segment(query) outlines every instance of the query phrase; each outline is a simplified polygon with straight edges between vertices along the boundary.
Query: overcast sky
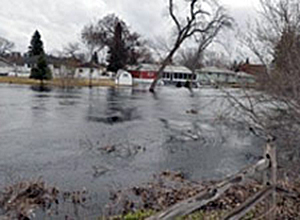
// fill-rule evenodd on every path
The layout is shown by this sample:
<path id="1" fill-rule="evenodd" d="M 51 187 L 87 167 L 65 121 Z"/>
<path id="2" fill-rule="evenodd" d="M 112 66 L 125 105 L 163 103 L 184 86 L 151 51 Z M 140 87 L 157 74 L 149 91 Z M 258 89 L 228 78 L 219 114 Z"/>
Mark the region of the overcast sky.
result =
<path id="1" fill-rule="evenodd" d="M 25 52 L 28 46 L 33 33 L 37 28 L 40 32 L 47 52 L 51 52 L 55 50 L 61 50 L 63 46 L 70 42 L 75 42 L 80 40 L 80 33 L 84 25 L 97 20 L 107 14 L 111 13 L 115 13 L 127 22 L 133 30 L 137 31 L 146 38 L 152 38 L 158 35 L 162 34 L 168 23 L 163 22 L 163 16 L 166 16 L 166 8 L 167 0 L 153 0 L 149 1 L 141 0 L 1 0 L 0 17 L 0 36 L 13 41 L 16 45 L 15 50 Z M 220 0 L 221 3 L 225 5 L 231 14 L 238 23 L 243 23 L 254 14 L 253 12 L 259 0 Z"/>

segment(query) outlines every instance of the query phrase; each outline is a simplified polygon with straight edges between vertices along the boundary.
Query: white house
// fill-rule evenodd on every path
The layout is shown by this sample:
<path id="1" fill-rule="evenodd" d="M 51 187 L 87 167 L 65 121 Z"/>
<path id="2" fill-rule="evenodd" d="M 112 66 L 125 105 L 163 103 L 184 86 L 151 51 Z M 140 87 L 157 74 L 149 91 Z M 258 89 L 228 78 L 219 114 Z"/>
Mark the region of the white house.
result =
<path id="1" fill-rule="evenodd" d="M 252 75 L 245 72 L 239 71 L 241 72 L 237 72 L 237 81 L 240 83 L 247 84 L 251 84 L 255 83 L 256 79 L 255 76 Z"/>
<path id="2" fill-rule="evenodd" d="M 132 76 L 129 72 L 122 70 L 118 70 L 117 74 L 115 78 L 115 81 L 116 85 L 125 86 L 132 86 L 133 84 L 133 80 Z"/>
<path id="3" fill-rule="evenodd" d="M 187 82 L 188 81 L 195 81 L 195 77 L 193 80 L 193 76 L 192 71 L 187 68 L 183 66 L 171 65 L 167 65 L 164 70 L 163 73 L 161 80 L 164 84 L 176 84 L 180 83 L 183 84 Z M 160 66 L 161 65 L 155 64 L 138 64 L 140 65 L 132 66 L 128 66 L 127 69 L 132 75 L 133 77 L 134 83 L 152 83 L 153 80 L 157 77 Z"/>
<path id="4" fill-rule="evenodd" d="M 22 77 L 29 78 L 31 71 L 31 66 L 30 68 L 27 64 L 21 65 L 13 64 L 13 70 L 14 71 L 10 72 L 9 76 Z"/>
<path id="5" fill-rule="evenodd" d="M 12 52 L 7 58 L 8 59 L 12 66 L 12 70 L 9 72 L 9 76 L 20 77 L 29 77 L 30 75 L 31 69 L 33 65 L 34 60 L 31 58 L 24 56 L 17 52 Z"/>
<path id="6" fill-rule="evenodd" d="M 100 79 L 104 77 L 106 70 L 106 68 L 100 65 L 95 64 L 91 63 L 85 63 L 78 66 L 75 71 L 75 76 L 76 78 L 91 79 Z"/>
<path id="7" fill-rule="evenodd" d="M 214 67 L 206 67 L 195 71 L 197 74 L 197 81 L 201 84 L 205 84 L 203 85 L 218 83 L 224 84 L 228 83 L 228 84 L 237 82 L 237 76 L 235 72 L 227 69 L 225 69 Z"/>
<path id="8" fill-rule="evenodd" d="M 7 61 L 3 58 L 0 58 L 0 76 L 8 76 L 13 70 L 13 65 L 12 65 Z"/>
<path id="9" fill-rule="evenodd" d="M 206 67 L 199 70 L 196 70 L 197 76 L 197 80 L 200 84 L 204 85 L 217 84 L 230 84 L 245 83 L 252 84 L 250 83 L 255 83 L 255 77 L 251 75 L 244 72 L 236 72 L 226 69 L 219 68 L 215 67 Z"/>
<path id="10" fill-rule="evenodd" d="M 194 82 L 196 81 L 196 75 L 193 75 L 192 71 L 186 67 L 185 66 L 173 65 L 167 65 L 165 69 L 163 74 L 162 79 L 165 84 L 176 84 L 181 83 L 182 85 L 187 82 L 189 81 Z"/>

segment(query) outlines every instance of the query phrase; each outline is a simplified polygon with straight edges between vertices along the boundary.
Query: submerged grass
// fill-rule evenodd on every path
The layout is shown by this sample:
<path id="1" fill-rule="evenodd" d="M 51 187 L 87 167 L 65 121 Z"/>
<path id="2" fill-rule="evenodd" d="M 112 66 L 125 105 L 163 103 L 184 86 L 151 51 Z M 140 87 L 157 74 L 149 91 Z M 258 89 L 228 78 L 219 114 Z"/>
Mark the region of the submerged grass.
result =
<path id="1" fill-rule="evenodd" d="M 58 87 L 87 87 L 91 85 L 96 87 L 101 86 L 107 86 L 112 87 L 110 86 L 115 86 L 115 83 L 113 79 L 102 79 L 92 80 L 91 82 L 87 79 L 61 79 L 58 78 L 47 81 L 44 81 L 45 86 L 46 85 Z M 4 83 L 26 85 L 39 85 L 41 81 L 37 80 L 28 78 L 20 77 L 0 77 L 0 83 Z"/>

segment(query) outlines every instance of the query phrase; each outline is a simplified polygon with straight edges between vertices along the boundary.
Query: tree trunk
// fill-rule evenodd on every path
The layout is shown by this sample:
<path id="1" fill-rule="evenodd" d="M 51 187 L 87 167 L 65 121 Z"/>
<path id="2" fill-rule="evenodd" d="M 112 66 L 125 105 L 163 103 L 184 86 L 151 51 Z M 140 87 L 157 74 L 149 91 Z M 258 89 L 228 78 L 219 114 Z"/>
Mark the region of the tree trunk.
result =
<path id="1" fill-rule="evenodd" d="M 153 82 L 152 82 L 150 87 L 149 90 L 152 94 L 153 93 L 155 92 L 155 88 L 159 79 L 160 79 L 166 66 L 171 62 L 173 56 L 178 49 L 179 49 L 180 46 L 179 39 L 176 44 L 175 45 L 175 46 L 170 52 L 167 57 L 166 57 L 162 63 L 161 67 L 160 67 L 157 75 Z"/>

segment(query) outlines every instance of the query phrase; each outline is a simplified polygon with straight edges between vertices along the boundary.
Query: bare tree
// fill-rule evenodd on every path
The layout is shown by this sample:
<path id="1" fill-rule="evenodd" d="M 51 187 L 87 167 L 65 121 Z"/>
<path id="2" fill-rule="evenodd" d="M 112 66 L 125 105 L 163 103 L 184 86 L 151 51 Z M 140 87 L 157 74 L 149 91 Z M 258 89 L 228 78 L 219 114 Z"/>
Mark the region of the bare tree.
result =
<path id="1" fill-rule="evenodd" d="M 179 50 L 179 55 L 178 59 L 180 64 L 187 67 L 192 70 L 193 68 L 197 69 L 202 67 L 203 65 L 203 53 L 199 54 L 197 48 L 193 47 L 189 47 L 184 49 L 180 51 Z"/>
<path id="2" fill-rule="evenodd" d="M 15 46 L 14 43 L 4 38 L 0 37 L 0 55 L 4 55 L 6 53 L 11 51 L 14 47 Z"/>
<path id="3" fill-rule="evenodd" d="M 225 54 L 222 52 L 211 51 L 209 50 L 210 51 L 205 51 L 204 59 L 203 60 L 203 64 L 206 66 L 213 66 L 221 68 L 230 68 L 231 64 L 230 60 L 228 58 L 227 54 Z"/>
<path id="4" fill-rule="evenodd" d="M 145 45 L 146 45 L 146 41 L 143 41 L 138 33 L 132 32 L 128 26 L 124 21 L 114 14 L 109 14 L 102 18 L 95 24 L 91 24 L 87 25 L 83 28 L 81 37 L 84 44 L 88 47 L 91 56 L 94 52 L 99 52 L 105 48 L 109 48 L 110 52 L 114 49 L 115 43 L 115 29 L 118 24 L 120 25 L 123 45 L 124 45 L 123 50 L 126 50 L 126 55 L 121 58 L 126 60 L 126 64 L 131 64 L 135 63 L 139 61 L 145 61 L 152 60 L 150 52 Z M 118 48 L 121 50 L 118 52 L 122 53 L 122 48 Z"/>
<path id="5" fill-rule="evenodd" d="M 222 28 L 231 24 L 231 19 L 226 13 L 224 8 L 214 4 L 213 0 L 209 2 L 201 0 L 188 0 L 189 8 L 189 13 L 186 17 L 186 19 L 180 19 L 179 15 L 176 15 L 174 2 L 173 0 L 169 0 L 169 13 L 176 27 L 176 35 L 175 40 L 171 49 L 163 61 L 157 75 L 156 79 L 152 83 L 150 87 L 150 92 L 154 92 L 156 85 L 158 81 L 161 77 L 164 69 L 171 61 L 174 55 L 183 43 L 189 38 L 194 37 L 201 42 L 200 46 L 198 47 L 198 51 L 202 51 L 202 48 L 205 48 L 208 42 L 210 42 L 210 38 L 205 37 L 204 33 L 217 33 L 219 28 Z M 207 10 L 208 7 L 211 10 Z M 211 40 L 214 38 L 212 36 Z"/>
<path id="6" fill-rule="evenodd" d="M 79 43 L 69 43 L 65 46 L 64 46 L 63 50 L 65 54 L 74 58 L 78 57 L 77 56 L 77 52 L 81 51 L 80 50 L 80 46 Z"/>
<path id="7" fill-rule="evenodd" d="M 238 107 L 246 118 L 253 133 L 266 137 L 272 137 L 277 140 L 279 153 L 280 165 L 287 168 L 294 159 L 299 163 L 300 153 L 299 143 L 300 121 L 300 65 L 300 2 L 296 0 L 261 0 L 261 9 L 260 18 L 256 23 L 255 28 L 251 29 L 248 36 L 244 38 L 244 42 L 266 67 L 268 71 L 262 72 L 257 77 L 257 91 L 245 91 L 245 100 L 241 101 L 234 97 L 230 96 L 234 106 Z"/>

